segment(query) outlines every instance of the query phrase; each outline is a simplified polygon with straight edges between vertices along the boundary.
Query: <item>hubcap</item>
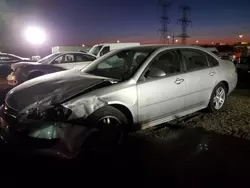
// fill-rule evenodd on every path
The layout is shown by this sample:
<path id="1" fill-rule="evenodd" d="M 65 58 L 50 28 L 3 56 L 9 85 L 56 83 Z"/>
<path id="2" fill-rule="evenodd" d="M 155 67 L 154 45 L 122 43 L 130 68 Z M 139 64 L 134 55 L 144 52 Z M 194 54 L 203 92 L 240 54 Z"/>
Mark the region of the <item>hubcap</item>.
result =
<path id="1" fill-rule="evenodd" d="M 219 89 L 218 87 L 215 93 L 215 95 L 213 99 L 213 104 L 216 110 L 217 108 L 217 110 L 221 109 L 225 101 L 225 97 L 226 97 L 225 91 L 223 87 L 219 87 Z"/>

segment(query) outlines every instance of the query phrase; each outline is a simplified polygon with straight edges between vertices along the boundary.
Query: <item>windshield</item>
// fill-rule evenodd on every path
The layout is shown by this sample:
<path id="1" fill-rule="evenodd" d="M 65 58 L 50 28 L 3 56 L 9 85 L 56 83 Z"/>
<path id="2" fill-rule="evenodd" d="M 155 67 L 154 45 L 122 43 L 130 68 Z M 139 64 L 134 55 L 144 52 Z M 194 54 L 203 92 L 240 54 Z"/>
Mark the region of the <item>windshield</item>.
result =
<path id="1" fill-rule="evenodd" d="M 47 64 L 53 59 L 59 55 L 61 54 L 56 53 L 58 54 L 51 54 L 43 58 L 36 63 Z"/>
<path id="2" fill-rule="evenodd" d="M 95 45 L 97 46 L 93 46 L 90 50 L 89 53 L 95 55 L 96 56 L 100 51 L 103 46 L 104 45 Z"/>
<path id="3" fill-rule="evenodd" d="M 87 73 L 110 78 L 119 79 L 125 80 L 130 78 L 132 76 L 145 60 L 153 51 L 153 49 L 133 49 L 131 50 L 125 50 L 119 51 L 114 54 L 108 56 L 108 57 L 97 60 L 95 63 L 91 64 L 87 67 L 84 69 L 82 69 L 82 72 L 86 72 Z"/>

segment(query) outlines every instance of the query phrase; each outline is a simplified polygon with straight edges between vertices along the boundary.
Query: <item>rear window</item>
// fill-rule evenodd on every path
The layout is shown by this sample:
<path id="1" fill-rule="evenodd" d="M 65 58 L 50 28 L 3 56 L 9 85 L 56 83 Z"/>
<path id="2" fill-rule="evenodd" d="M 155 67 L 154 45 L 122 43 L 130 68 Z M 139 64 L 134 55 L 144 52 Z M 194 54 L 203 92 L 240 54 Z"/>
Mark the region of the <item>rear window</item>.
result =
<path id="1" fill-rule="evenodd" d="M 208 54 L 207 55 L 207 59 L 210 65 L 211 66 L 215 66 L 219 65 L 219 63 L 215 58 Z"/>

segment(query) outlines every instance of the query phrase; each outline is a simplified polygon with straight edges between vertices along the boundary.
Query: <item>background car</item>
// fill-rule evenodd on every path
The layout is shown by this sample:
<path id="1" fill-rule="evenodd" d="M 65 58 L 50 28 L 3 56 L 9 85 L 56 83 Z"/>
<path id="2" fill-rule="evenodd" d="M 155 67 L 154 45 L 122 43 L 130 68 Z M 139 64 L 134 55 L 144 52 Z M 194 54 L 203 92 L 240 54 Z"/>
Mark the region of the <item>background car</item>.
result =
<path id="1" fill-rule="evenodd" d="M 78 69 L 88 65 L 88 64 L 96 59 L 97 58 L 89 54 L 80 52 L 60 52 L 58 53 L 52 54 L 42 59 L 37 62 L 24 62 L 13 64 L 11 67 L 13 71 L 9 76 L 8 74 L 7 80 L 9 85 L 15 86 L 26 81 L 42 75 L 59 71 L 70 69 Z"/>
<path id="2" fill-rule="evenodd" d="M 4 78 L 10 74 L 11 72 L 11 66 L 13 63 L 22 62 L 29 62 L 31 61 L 30 58 L 24 58 L 13 54 L 1 53 L 0 54 L 0 77 L 4 77 Z"/>
<path id="3" fill-rule="evenodd" d="M 245 73 L 249 73 L 250 71 L 250 56 L 246 56 L 248 57 L 238 57 L 234 62 L 238 71 L 238 72 Z"/>
<path id="4" fill-rule="evenodd" d="M 212 53 L 207 51 L 203 48 L 190 46 L 150 46 L 132 47 L 111 52 L 98 59 L 80 71 L 70 70 L 46 75 L 33 79 L 14 88 L 7 94 L 4 105 L 1 109 L 1 138 L 8 139 L 14 132 L 17 140 L 26 137 L 34 147 L 36 142 L 45 140 L 55 145 L 43 150 L 51 154 L 59 155 L 60 157 L 71 158 L 77 155 L 86 141 L 90 140 L 93 148 L 108 148 L 120 143 L 122 138 L 129 131 L 148 128 L 200 110 L 206 108 L 213 113 L 222 110 L 229 95 L 237 85 L 237 73 L 234 64 L 230 61 L 222 60 Z"/>

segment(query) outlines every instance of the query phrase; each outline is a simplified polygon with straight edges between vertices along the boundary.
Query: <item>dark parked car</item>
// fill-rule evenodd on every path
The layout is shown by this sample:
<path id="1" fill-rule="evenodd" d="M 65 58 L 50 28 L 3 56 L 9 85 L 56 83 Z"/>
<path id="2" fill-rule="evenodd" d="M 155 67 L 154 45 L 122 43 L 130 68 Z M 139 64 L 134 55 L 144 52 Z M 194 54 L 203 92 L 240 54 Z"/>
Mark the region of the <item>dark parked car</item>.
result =
<path id="1" fill-rule="evenodd" d="M 45 57 L 37 62 L 24 62 L 13 64 L 11 67 L 13 72 L 7 77 L 8 84 L 14 86 L 15 86 L 26 81 L 42 75 L 60 71 L 71 69 L 79 69 L 84 67 L 96 59 L 97 58 L 89 54 L 80 52 L 60 52 L 58 53 L 52 54 Z"/>
<path id="2" fill-rule="evenodd" d="M 249 73 L 250 71 L 250 56 L 246 57 L 238 57 L 234 62 L 237 68 L 238 72 L 242 72 Z"/>
<path id="3" fill-rule="evenodd" d="M 22 62 L 27 62 L 32 61 L 28 58 L 25 58 L 17 56 L 18 55 L 4 53 L 0 53 L 0 77 L 4 77 L 8 76 L 11 72 L 11 66 L 13 63 Z"/>

